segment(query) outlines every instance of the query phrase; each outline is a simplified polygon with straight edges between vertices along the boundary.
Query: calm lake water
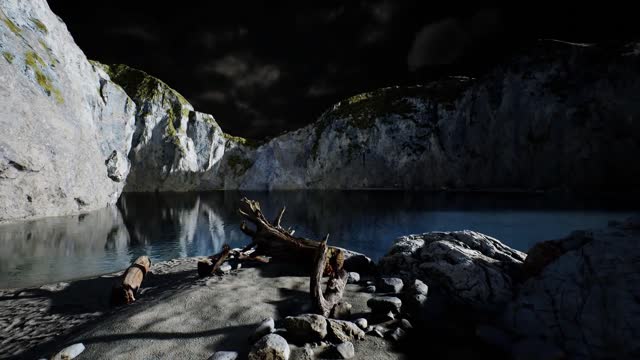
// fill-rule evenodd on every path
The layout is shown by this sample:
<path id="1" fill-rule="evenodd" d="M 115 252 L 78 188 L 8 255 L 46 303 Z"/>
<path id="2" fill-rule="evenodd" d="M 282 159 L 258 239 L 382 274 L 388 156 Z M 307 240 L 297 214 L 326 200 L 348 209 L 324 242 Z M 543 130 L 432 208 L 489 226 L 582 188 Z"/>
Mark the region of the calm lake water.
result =
<path id="1" fill-rule="evenodd" d="M 180 257 L 210 255 L 219 251 L 224 243 L 239 247 L 248 243 L 250 239 L 239 230 L 240 217 L 237 213 L 239 201 L 243 196 L 260 201 L 263 211 L 268 218 L 273 218 L 281 206 L 287 206 L 282 226 L 295 228 L 297 235 L 318 239 L 330 232 L 329 243 L 364 253 L 376 259 L 384 255 L 395 238 L 402 235 L 421 232 L 470 229 L 490 235 L 517 249 L 525 251 L 538 241 L 562 237 L 574 230 L 606 226 L 610 219 L 620 220 L 640 212 L 636 196 L 611 196 L 586 199 L 558 195 L 514 194 L 401 192 L 395 191 L 316 191 L 264 192 L 226 192 L 175 194 L 124 194 L 118 206 L 78 216 L 58 217 L 10 224 L 0 225 L 0 288 L 30 286 L 111 272 L 126 268 L 136 257 L 146 254 L 155 262 Z"/>

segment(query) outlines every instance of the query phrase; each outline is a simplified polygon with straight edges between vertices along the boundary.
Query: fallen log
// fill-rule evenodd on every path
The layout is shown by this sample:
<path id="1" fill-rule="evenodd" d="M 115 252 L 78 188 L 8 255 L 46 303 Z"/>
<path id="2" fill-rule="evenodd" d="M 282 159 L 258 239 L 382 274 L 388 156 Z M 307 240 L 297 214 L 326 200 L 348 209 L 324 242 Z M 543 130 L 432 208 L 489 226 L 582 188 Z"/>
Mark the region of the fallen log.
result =
<path id="1" fill-rule="evenodd" d="M 202 260 L 198 261 L 197 267 L 198 273 L 200 277 L 210 276 L 214 274 L 227 259 L 231 252 L 229 245 L 225 244 L 220 254 L 214 255 Z"/>
<path id="2" fill-rule="evenodd" d="M 312 264 L 320 245 L 320 242 L 300 237 L 293 236 L 294 230 L 288 229 L 284 229 L 281 224 L 286 207 L 283 207 L 276 217 L 273 222 L 269 222 L 261 211 L 260 204 L 256 201 L 242 198 L 240 203 L 239 212 L 245 220 L 241 223 L 240 228 L 245 234 L 252 238 L 251 243 L 243 251 L 255 248 L 255 254 L 264 254 L 273 257 L 274 259 Z M 327 247 L 327 256 L 331 261 L 326 262 L 324 272 L 327 275 L 338 273 L 342 269 L 344 261 L 344 252 L 340 249 L 333 247 Z M 247 225 L 247 221 L 254 225 L 256 229 L 250 229 Z"/>
<path id="3" fill-rule="evenodd" d="M 312 302 L 316 312 L 326 317 L 328 317 L 334 313 L 334 307 L 339 303 L 342 298 L 347 281 L 348 274 L 343 268 L 330 274 L 324 293 L 321 288 L 321 282 L 323 273 L 327 266 L 327 258 L 328 248 L 327 246 L 328 234 L 323 241 L 318 246 L 315 261 L 315 267 L 310 277 L 310 293 L 312 298 Z M 336 261 L 332 258 L 329 258 L 329 262 Z M 329 266 L 336 266 L 334 264 Z"/>
<path id="4" fill-rule="evenodd" d="M 112 305 L 118 305 L 131 304 L 136 300 L 135 295 L 139 289 L 144 278 L 151 266 L 151 260 L 146 256 L 139 256 L 125 271 L 116 284 L 112 288 L 111 301 Z"/>

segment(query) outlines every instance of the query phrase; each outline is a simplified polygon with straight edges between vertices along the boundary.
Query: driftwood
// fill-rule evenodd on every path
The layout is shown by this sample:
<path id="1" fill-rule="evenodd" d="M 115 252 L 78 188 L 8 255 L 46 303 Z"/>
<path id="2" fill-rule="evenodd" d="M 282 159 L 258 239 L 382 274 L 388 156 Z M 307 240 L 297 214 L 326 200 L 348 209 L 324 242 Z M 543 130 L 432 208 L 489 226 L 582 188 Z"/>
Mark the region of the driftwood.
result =
<path id="1" fill-rule="evenodd" d="M 146 256 L 140 256 L 126 270 L 112 289 L 111 302 L 114 305 L 120 305 L 133 303 L 136 300 L 135 295 L 140 287 L 143 280 L 148 271 L 151 266 L 151 260 Z"/>
<path id="2" fill-rule="evenodd" d="M 198 273 L 200 277 L 210 276 L 214 274 L 229 256 L 231 252 L 229 245 L 225 244 L 222 250 L 219 254 L 211 256 L 206 259 L 200 260 L 197 265 Z"/>
<path id="3" fill-rule="evenodd" d="M 229 245 L 224 244 L 221 253 L 210 256 L 205 259 L 199 260 L 197 264 L 197 268 L 199 276 L 202 277 L 210 276 L 216 273 L 224 262 L 228 260 L 234 259 L 240 262 L 253 262 L 268 263 L 269 259 L 263 256 L 256 255 L 254 251 L 249 251 L 233 249 L 230 249 Z"/>
<path id="4" fill-rule="evenodd" d="M 328 248 L 327 244 L 328 234 L 317 249 L 315 260 L 315 267 L 310 277 L 310 292 L 315 310 L 324 316 L 329 317 L 333 312 L 334 308 L 342 298 L 347 281 L 348 273 L 343 269 L 339 269 L 338 271 L 331 273 L 327 283 L 326 289 L 323 294 L 321 287 L 322 276 L 326 268 Z M 329 258 L 329 262 L 334 261 L 333 258 Z M 333 263 L 330 267 L 336 266 Z"/>
<path id="5" fill-rule="evenodd" d="M 281 223 L 286 207 L 283 207 L 276 217 L 273 222 L 269 222 L 261 211 L 260 204 L 256 201 L 243 198 L 240 204 L 239 212 L 245 220 L 241 224 L 240 228 L 247 235 L 252 238 L 252 241 L 243 251 L 255 248 L 255 255 L 267 255 L 280 260 L 305 263 L 312 265 L 321 242 L 299 237 L 293 236 L 295 231 L 291 229 L 283 229 Z M 326 247 L 327 255 L 330 261 L 326 262 L 324 273 L 327 275 L 338 273 L 342 269 L 344 261 L 344 252 L 340 249 L 333 247 Z M 250 222 L 255 226 L 255 230 L 248 227 L 246 221 Z"/>

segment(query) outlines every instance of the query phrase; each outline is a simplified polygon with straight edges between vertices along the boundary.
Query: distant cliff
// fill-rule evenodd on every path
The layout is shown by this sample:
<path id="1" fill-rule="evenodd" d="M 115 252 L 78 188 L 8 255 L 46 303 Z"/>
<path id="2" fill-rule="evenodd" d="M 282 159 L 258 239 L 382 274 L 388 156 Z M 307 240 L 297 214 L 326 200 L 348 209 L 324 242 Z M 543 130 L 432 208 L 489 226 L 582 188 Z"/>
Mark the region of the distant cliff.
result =
<path id="1" fill-rule="evenodd" d="M 522 54 L 516 55 L 480 79 L 454 78 L 421 86 L 387 88 L 353 96 L 333 106 L 314 123 L 296 131 L 285 134 L 257 147 L 250 146 L 242 139 L 226 137 L 209 116 L 197 114 L 177 93 L 164 85 L 156 89 L 166 96 L 148 95 L 145 91 L 127 90 L 138 105 L 137 129 L 132 155 L 134 175 L 138 167 L 148 174 L 146 179 L 130 178 L 127 189 L 145 191 L 162 190 L 257 189 L 356 189 L 379 188 L 422 189 L 517 189 L 521 190 L 590 189 L 636 187 L 640 182 L 640 162 L 635 160 L 640 151 L 640 44 L 596 46 L 542 40 Z M 145 84 L 157 81 L 145 74 L 139 82 Z M 112 77 L 126 89 L 131 87 L 118 76 Z M 149 158 L 138 158 L 143 153 L 154 154 Z M 158 170 L 149 172 L 150 165 Z"/>
<path id="2" fill-rule="evenodd" d="M 354 96 L 334 106 L 314 124 L 274 139 L 257 149 L 255 162 L 238 181 L 240 187 L 246 189 L 345 188 L 493 189 L 498 188 L 527 189 L 556 189 L 637 187 L 640 181 L 640 97 L 640 44 L 608 47 L 541 41 L 525 53 L 514 57 L 482 78 L 474 80 L 460 78 L 412 88 L 389 88 Z"/>
<path id="3" fill-rule="evenodd" d="M 101 208 L 116 202 L 124 185 L 129 169 L 128 155 L 134 128 L 135 105 L 122 89 L 110 81 L 108 75 L 91 64 L 74 42 L 65 25 L 49 8 L 45 0 L 20 1 L 16 0 L 2 0 L 0 9 L 0 221 L 77 213 Z"/>

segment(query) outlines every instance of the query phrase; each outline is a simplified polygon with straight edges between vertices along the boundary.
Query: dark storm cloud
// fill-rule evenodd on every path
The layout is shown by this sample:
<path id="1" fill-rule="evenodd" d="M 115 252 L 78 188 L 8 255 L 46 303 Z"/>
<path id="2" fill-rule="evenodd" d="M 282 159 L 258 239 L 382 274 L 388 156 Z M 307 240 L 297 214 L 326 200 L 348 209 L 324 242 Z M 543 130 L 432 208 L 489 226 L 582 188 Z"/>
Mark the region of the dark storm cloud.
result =
<path id="1" fill-rule="evenodd" d="M 125 26 L 123 27 L 119 27 L 109 30 L 109 33 L 116 35 L 128 37 L 147 42 L 155 42 L 159 41 L 158 37 L 152 32 L 148 30 L 141 26 Z"/>
<path id="2" fill-rule="evenodd" d="M 449 18 L 427 25 L 418 32 L 408 55 L 407 63 L 410 71 L 413 71 L 425 66 L 436 65 L 450 64 L 458 60 L 464 52 L 469 36 L 467 32 L 459 21 L 453 18 Z"/>

